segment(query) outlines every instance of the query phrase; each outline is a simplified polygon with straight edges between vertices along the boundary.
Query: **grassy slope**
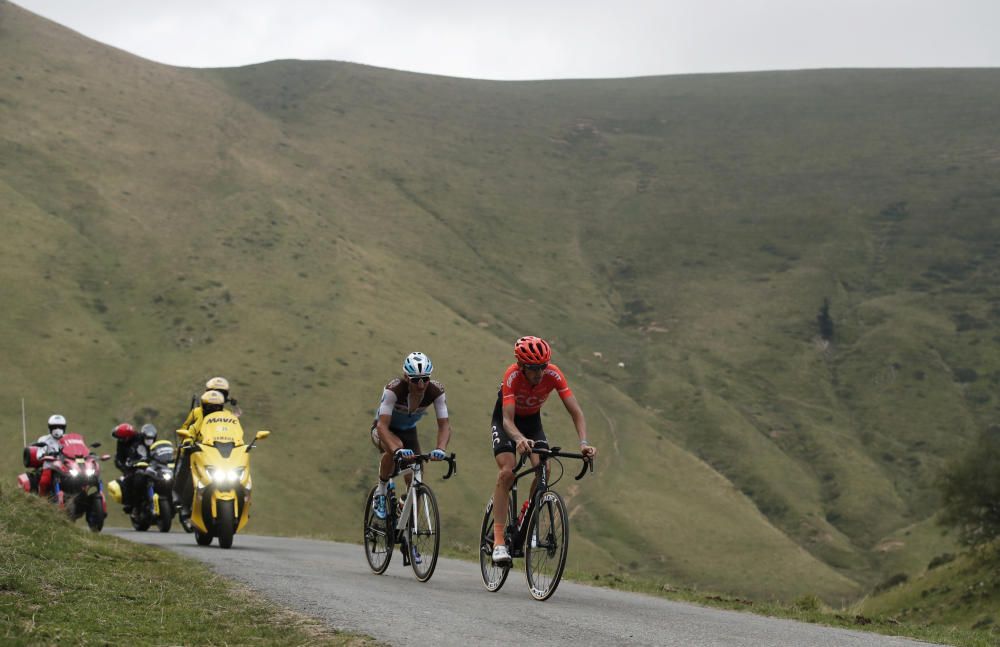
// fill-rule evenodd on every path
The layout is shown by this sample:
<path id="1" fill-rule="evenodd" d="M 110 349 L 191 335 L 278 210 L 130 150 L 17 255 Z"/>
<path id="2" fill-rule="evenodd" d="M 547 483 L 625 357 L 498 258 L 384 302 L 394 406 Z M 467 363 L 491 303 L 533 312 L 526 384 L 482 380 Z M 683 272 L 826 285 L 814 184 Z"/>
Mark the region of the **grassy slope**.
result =
<path id="1" fill-rule="evenodd" d="M 996 124 L 1000 74 L 990 71 L 772 73 L 600 81 L 491 83 L 422 76 L 336 63 L 280 62 L 231 70 L 193 71 L 155 65 L 81 38 L 7 4 L 0 5 L 0 45 L 6 65 L 0 78 L 0 199 L 4 212 L 2 301 L 8 314 L 0 323 L 6 357 L 3 418 L 11 421 L 0 463 L 15 472 L 18 397 L 26 393 L 34 426 L 54 408 L 99 437 L 117 420 L 143 414 L 167 429 L 181 420 L 187 395 L 210 373 L 232 377 L 249 426 L 277 431 L 255 456 L 255 530 L 356 539 L 358 508 L 375 470 L 364 432 L 379 389 L 404 353 L 419 347 L 432 355 L 447 385 L 463 472 L 438 490 L 452 546 L 471 547 L 493 476 L 484 427 L 512 338 L 529 331 L 551 337 L 603 451 L 598 474 L 577 484 L 562 484 L 576 510 L 572 568 L 645 571 L 651 577 L 768 597 L 815 592 L 833 601 L 851 597 L 884 576 L 882 538 L 932 514 L 934 472 L 998 406 L 987 386 L 998 379 L 995 347 L 997 196 L 989 186 L 998 162 Z M 829 296 L 838 334 L 832 348 L 816 344 L 815 313 Z M 546 419 L 551 437 L 572 439 L 569 422 L 554 403 Z M 976 382 L 956 383 L 956 368 L 976 369 Z"/>
<path id="2" fill-rule="evenodd" d="M 866 598 L 859 606 L 864 613 L 892 616 L 904 622 L 913 623 L 974 627 L 993 637 L 993 645 L 1000 639 L 997 610 L 1000 606 L 1000 578 L 997 574 L 997 551 L 995 547 L 977 554 L 966 553 L 959 555 L 955 560 L 935 567 L 914 571 L 914 576 L 906 582 Z"/>
<path id="3" fill-rule="evenodd" d="M 61 644 L 66 645 L 105 644 L 294 645 L 374 645 L 372 640 L 333 632 L 312 620 L 273 606 L 211 573 L 207 567 L 165 551 L 91 533 L 85 525 L 74 527 L 46 503 L 4 487 L 0 491 L 0 630 L 5 645 Z"/>

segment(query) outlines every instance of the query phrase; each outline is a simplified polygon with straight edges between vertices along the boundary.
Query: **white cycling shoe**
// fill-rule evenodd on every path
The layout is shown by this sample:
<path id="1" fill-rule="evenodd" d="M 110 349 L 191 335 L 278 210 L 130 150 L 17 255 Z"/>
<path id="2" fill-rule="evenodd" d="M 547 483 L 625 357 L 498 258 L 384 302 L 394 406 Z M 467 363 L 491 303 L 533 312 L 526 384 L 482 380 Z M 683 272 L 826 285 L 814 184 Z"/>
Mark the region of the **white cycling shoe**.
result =
<path id="1" fill-rule="evenodd" d="M 492 555 L 492 560 L 495 565 L 509 565 L 512 563 L 512 559 L 506 545 L 495 545 Z"/>

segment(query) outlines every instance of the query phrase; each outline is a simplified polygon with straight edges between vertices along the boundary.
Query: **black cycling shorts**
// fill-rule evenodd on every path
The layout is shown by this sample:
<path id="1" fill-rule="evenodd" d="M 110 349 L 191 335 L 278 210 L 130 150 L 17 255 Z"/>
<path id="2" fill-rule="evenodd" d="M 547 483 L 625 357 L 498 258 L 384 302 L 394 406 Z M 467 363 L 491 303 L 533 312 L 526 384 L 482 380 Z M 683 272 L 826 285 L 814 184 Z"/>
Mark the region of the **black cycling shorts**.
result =
<path id="1" fill-rule="evenodd" d="M 400 439 L 404 448 L 412 450 L 416 455 L 421 453 L 416 427 L 404 430 L 389 427 L 389 431 Z M 377 421 L 372 424 L 370 433 L 372 442 L 379 451 L 383 451 L 377 429 Z"/>
<path id="2" fill-rule="evenodd" d="M 515 443 L 510 439 L 503 427 L 502 402 L 501 394 L 499 392 L 491 423 L 491 437 L 494 456 L 507 452 L 516 453 Z M 535 441 L 535 447 L 544 448 L 549 448 L 542 424 L 540 411 L 526 416 L 514 416 L 514 424 L 523 435 L 529 439 Z"/>

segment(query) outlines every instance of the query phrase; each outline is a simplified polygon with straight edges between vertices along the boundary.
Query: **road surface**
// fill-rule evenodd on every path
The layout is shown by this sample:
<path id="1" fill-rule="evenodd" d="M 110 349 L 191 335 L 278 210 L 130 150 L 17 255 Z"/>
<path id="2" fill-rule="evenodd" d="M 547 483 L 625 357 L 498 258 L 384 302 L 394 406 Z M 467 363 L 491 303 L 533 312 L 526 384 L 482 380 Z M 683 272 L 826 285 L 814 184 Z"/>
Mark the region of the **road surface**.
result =
<path id="1" fill-rule="evenodd" d="M 550 601 L 536 602 L 529 596 L 522 571 L 512 572 L 502 590 L 492 594 L 483 589 L 478 563 L 441 558 L 432 579 L 421 585 L 408 567 L 404 567 L 398 549 L 385 575 L 379 576 L 369 570 L 362 546 L 324 541 L 237 534 L 231 550 L 196 546 L 193 535 L 181 533 L 138 532 L 110 527 L 106 532 L 131 540 L 164 547 L 209 563 L 216 572 L 244 583 L 280 604 L 325 621 L 338 629 L 366 634 L 386 643 L 399 646 L 538 645 L 572 647 L 596 645 L 629 645 L 711 647 L 807 646 L 812 647 L 903 647 L 929 644 L 913 640 L 690 605 L 654 597 L 582 585 L 564 580 Z"/>

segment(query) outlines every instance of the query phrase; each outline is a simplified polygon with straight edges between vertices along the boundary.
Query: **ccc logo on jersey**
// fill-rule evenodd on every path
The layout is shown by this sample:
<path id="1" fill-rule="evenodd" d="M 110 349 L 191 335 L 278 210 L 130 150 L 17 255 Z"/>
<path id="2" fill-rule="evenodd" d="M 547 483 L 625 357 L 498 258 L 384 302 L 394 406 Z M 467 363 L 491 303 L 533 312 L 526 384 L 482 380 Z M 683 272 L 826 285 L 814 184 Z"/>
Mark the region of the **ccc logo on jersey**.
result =
<path id="1" fill-rule="evenodd" d="M 532 395 L 528 396 L 524 396 L 519 393 L 516 397 L 516 401 L 518 406 L 526 408 L 533 408 L 541 406 L 547 399 L 548 394 L 541 397 Z"/>

